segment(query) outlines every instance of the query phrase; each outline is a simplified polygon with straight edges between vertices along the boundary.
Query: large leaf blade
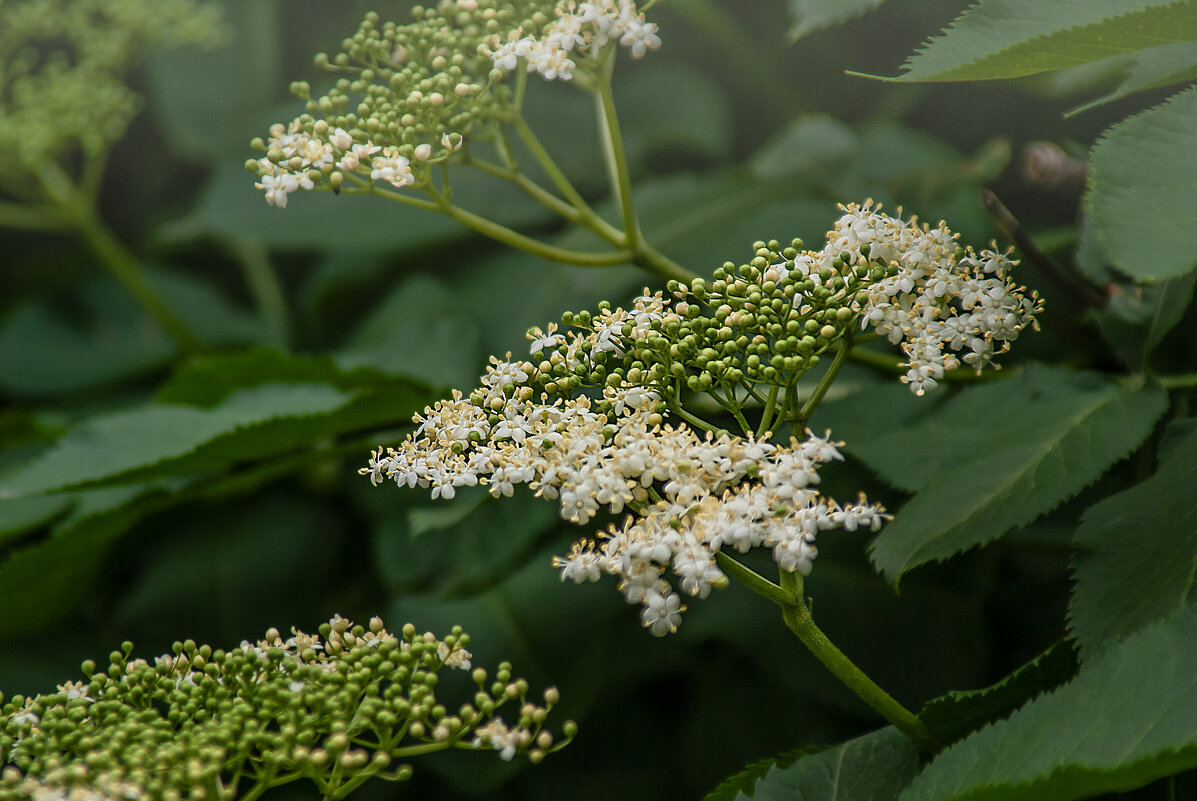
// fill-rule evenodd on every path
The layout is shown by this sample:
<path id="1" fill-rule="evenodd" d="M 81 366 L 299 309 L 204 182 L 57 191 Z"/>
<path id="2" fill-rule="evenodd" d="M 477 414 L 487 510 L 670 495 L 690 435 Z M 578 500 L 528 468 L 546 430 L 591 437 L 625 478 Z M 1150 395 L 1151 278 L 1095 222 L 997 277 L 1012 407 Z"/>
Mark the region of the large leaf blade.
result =
<path id="1" fill-rule="evenodd" d="M 255 455 L 248 442 L 251 437 L 256 447 L 265 444 L 254 432 L 272 423 L 303 420 L 334 412 L 346 406 L 353 396 L 325 384 L 275 384 L 238 391 L 222 404 L 211 409 L 169 404 L 149 404 L 135 409 L 94 417 L 73 428 L 58 445 L 0 484 L 0 497 L 18 497 L 126 478 L 146 469 L 158 469 L 160 475 L 204 469 Z M 210 450 L 228 442 L 232 450 L 219 454 Z"/>
<path id="2" fill-rule="evenodd" d="M 1140 281 L 1161 281 L 1188 273 L 1197 266 L 1192 233 L 1197 224 L 1197 87 L 1191 87 L 1156 107 L 1128 119 L 1110 128 L 1094 147 L 1091 159 L 1091 179 L 1085 202 L 1098 239 L 1118 268 Z"/>
<path id="3" fill-rule="evenodd" d="M 1091 0 L 1082 4 L 1066 0 L 982 0 L 959 17 L 941 36 L 933 38 L 907 62 L 899 81 L 952 81 L 1012 78 L 1070 67 L 1165 44 L 1197 41 L 1197 4 L 1189 0 Z"/>
<path id="4" fill-rule="evenodd" d="M 707 801 L 727 799 L 765 801 L 882 801 L 896 798 L 918 769 L 918 752 L 912 741 L 891 726 L 824 750 L 804 755 L 795 760 L 790 756 L 782 758 L 762 772 L 756 767 L 737 777 L 707 797 Z M 733 788 L 738 789 L 734 796 L 727 792 Z"/>
<path id="5" fill-rule="evenodd" d="M 1088 658 L 1104 646 L 1194 603 L 1197 594 L 1197 496 L 1192 491 L 1197 485 L 1197 427 L 1189 420 L 1174 424 L 1169 431 L 1170 439 L 1156 474 L 1132 488 L 1099 502 L 1086 512 L 1075 538 L 1079 553 L 1074 563 L 1075 587 L 1069 606 L 1069 625 L 1084 658 Z"/>
<path id="6" fill-rule="evenodd" d="M 789 32 L 790 39 L 795 41 L 809 34 L 841 23 L 864 14 L 882 4 L 886 0 L 789 0 L 788 6 L 794 23 Z"/>
<path id="7" fill-rule="evenodd" d="M 1139 787 L 1157 778 L 1197 767 L 1197 608 L 1193 608 L 1145 630 L 1088 662 L 1074 681 L 1028 704 L 1007 720 L 988 727 L 945 750 L 904 791 L 900 801 L 945 801 L 965 798 L 974 801 L 1067 801 Z"/>
<path id="8" fill-rule="evenodd" d="M 918 491 L 874 541 L 871 554 L 875 566 L 892 582 L 919 565 L 944 559 L 997 538 L 1047 512 L 1101 476 L 1109 466 L 1129 454 L 1148 435 L 1167 405 L 1167 393 L 1155 383 L 1120 382 L 1099 375 L 1030 366 L 1018 377 L 964 391 L 923 422 L 855 446 L 851 450 L 898 487 Z"/>

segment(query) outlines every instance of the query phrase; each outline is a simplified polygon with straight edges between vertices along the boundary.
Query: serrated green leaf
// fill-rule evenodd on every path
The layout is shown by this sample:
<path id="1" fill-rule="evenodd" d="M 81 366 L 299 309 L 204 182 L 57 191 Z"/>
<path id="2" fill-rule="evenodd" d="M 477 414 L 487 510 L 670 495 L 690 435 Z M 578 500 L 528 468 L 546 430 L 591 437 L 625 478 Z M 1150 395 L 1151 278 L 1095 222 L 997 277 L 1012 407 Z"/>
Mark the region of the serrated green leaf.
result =
<path id="1" fill-rule="evenodd" d="M 1069 607 L 1069 627 L 1085 660 L 1091 658 L 1099 649 L 1193 603 L 1197 593 L 1197 493 L 1197 428 L 1190 419 L 1171 425 L 1168 444 L 1155 475 L 1134 487 L 1101 501 L 1086 512 L 1076 536 L 1077 555 L 1074 562 L 1075 585 Z"/>
<path id="2" fill-rule="evenodd" d="M 918 716 L 943 743 L 951 743 L 1014 710 L 1046 691 L 1053 689 L 1074 676 L 1077 669 L 1076 653 L 1067 641 L 1061 641 L 995 684 L 974 691 L 954 691 L 928 702 Z"/>
<path id="3" fill-rule="evenodd" d="M 274 384 L 237 391 L 218 407 L 204 409 L 181 405 L 149 404 L 133 410 L 98 416 L 76 426 L 52 449 L 21 470 L 0 482 L 0 497 L 18 497 L 117 480 L 131 481 L 147 472 L 160 477 L 213 468 L 296 446 L 297 431 L 279 431 L 280 424 L 290 423 L 289 429 L 344 408 L 354 396 L 323 384 Z"/>
<path id="4" fill-rule="evenodd" d="M 780 764 L 773 765 L 746 790 L 742 790 L 732 798 L 738 801 L 751 798 L 755 801 L 875 801 L 893 801 L 918 770 L 918 750 L 909 738 L 890 727 L 819 752 L 802 756 L 787 766 Z"/>
<path id="5" fill-rule="evenodd" d="M 795 41 L 815 31 L 836 25 L 863 14 L 881 5 L 886 0 L 789 0 L 788 5 L 794 23 L 789 32 L 790 40 Z"/>
<path id="6" fill-rule="evenodd" d="M 74 500 L 68 496 L 48 496 L 0 500 L 0 547 L 33 530 L 51 522 L 69 509 Z"/>
<path id="7" fill-rule="evenodd" d="M 747 797 L 759 780 L 763 779 L 774 767 L 785 769 L 799 758 L 813 752 L 809 749 L 802 749 L 755 762 L 725 780 L 711 792 L 704 797 L 704 801 L 735 801 L 740 798 Z"/>
<path id="8" fill-rule="evenodd" d="M 1090 187 L 1085 197 L 1085 205 L 1099 241 L 1118 268 L 1139 281 L 1159 281 L 1183 275 L 1197 267 L 1197 250 L 1192 232 L 1197 228 L 1197 87 L 1191 87 L 1156 107 L 1128 119 L 1110 128 L 1092 149 Z"/>
<path id="9" fill-rule="evenodd" d="M 1124 791 L 1197 766 L 1197 608 L 1191 608 L 1132 636 L 1087 662 L 1072 682 L 1024 706 L 1007 720 L 992 725 L 941 752 L 902 794 L 899 801 L 943 801 L 966 798 L 970 801 L 1071 801 L 1104 793 Z"/>
<path id="10" fill-rule="evenodd" d="M 1100 97 L 1072 109 L 1064 116 L 1071 116 L 1120 99 L 1141 91 L 1191 81 L 1197 78 L 1197 42 L 1177 42 L 1141 51 L 1131 57 L 1131 63 L 1125 67 L 1120 81 L 1116 87 Z"/>
<path id="11" fill-rule="evenodd" d="M 927 42 L 906 64 L 899 81 L 949 81 L 1012 78 L 1069 67 L 1174 42 L 1197 42 L 1197 2 L 1190 0 L 1089 0 L 1081 4 L 1070 0 L 982 0 L 962 14 L 942 35 Z"/>
<path id="12" fill-rule="evenodd" d="M 876 538 L 870 551 L 874 565 L 893 583 L 917 565 L 944 559 L 995 539 L 1053 509 L 1092 482 L 1141 443 L 1167 406 L 1167 393 L 1155 383 L 1137 384 L 1112 380 L 1101 375 L 1032 366 L 1016 377 L 962 390 L 938 412 L 918 424 L 852 446 L 851 451 L 899 488 L 918 491 Z"/>
<path id="13" fill-rule="evenodd" d="M 160 403 L 211 407 L 223 401 L 234 391 L 271 383 L 324 383 L 342 391 L 393 389 L 411 380 L 400 381 L 372 369 L 345 370 L 330 356 L 293 354 L 266 348 L 259 348 L 248 351 L 192 357 L 178 368 L 156 394 L 156 400 Z"/>

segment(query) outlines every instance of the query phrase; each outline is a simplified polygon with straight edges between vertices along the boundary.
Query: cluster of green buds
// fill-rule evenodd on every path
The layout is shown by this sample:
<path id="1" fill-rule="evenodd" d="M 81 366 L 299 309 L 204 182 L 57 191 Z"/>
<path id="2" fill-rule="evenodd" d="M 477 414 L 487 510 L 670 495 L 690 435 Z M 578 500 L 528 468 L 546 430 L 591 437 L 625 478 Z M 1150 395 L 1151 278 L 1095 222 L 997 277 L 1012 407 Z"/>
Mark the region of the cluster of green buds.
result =
<path id="1" fill-rule="evenodd" d="M 20 0 L 0 3 L 0 147 L 7 157 L 0 165 L 0 181 L 18 179 L 66 153 L 78 149 L 89 155 L 102 154 L 123 132 L 140 107 L 140 99 L 124 82 L 121 76 L 152 48 L 216 43 L 222 35 L 219 4 L 188 0 Z"/>
<path id="2" fill-rule="evenodd" d="M 226 652 L 185 640 L 151 663 L 133 658 L 131 642 L 110 654 L 106 670 L 89 661 L 82 663 L 83 680 L 58 686 L 57 692 L 28 697 L 15 695 L 0 707 L 0 799 L 251 799 L 273 787 L 304 779 L 314 782 L 325 799 L 342 799 L 369 779 L 400 781 L 411 777 L 412 767 L 397 760 L 452 748 L 495 750 L 505 760 L 521 753 L 535 763 L 570 742 L 577 728 L 567 721 L 563 740 L 556 740 L 543 724 L 559 693 L 550 687 L 541 706 L 528 700 L 529 685 L 502 662 L 493 676 L 470 665 L 469 638 L 458 626 L 442 640 L 407 623 L 397 635 L 387 631 L 379 617 L 362 627 L 336 615 L 313 636 L 294 629 L 288 639 L 273 628 L 256 645 L 246 642 Z M 437 700 L 436 692 L 444 667 L 469 672 L 475 689 L 472 698 L 454 710 Z M 511 726 L 498 715 L 501 707 L 518 706 L 517 720 Z"/>
<path id="3" fill-rule="evenodd" d="M 267 155 L 247 163 L 246 168 L 258 175 L 272 205 L 286 206 L 286 195 L 298 188 L 365 186 L 375 180 L 385 180 L 398 187 L 427 185 L 431 168 L 443 164 L 470 141 L 496 139 L 500 123 L 509 119 L 520 101 L 504 82 L 506 73 L 494 67 L 486 43 L 514 29 L 543 27 L 551 17 L 553 4 L 528 0 L 443 0 L 431 7 L 414 6 L 410 23 L 383 22 L 377 13 L 367 13 L 357 32 L 342 41 L 342 53 L 316 55 L 316 65 L 340 77 L 326 94 L 314 98 L 309 82 L 293 82 L 292 92 L 306 101 L 306 112 L 287 125 L 275 124 L 268 140 L 254 139 L 253 146 Z"/>
<path id="4" fill-rule="evenodd" d="M 644 293 L 628 311 L 601 301 L 596 315 L 588 311 L 563 313 L 562 326 L 571 336 L 532 330 L 532 386 L 551 395 L 569 397 L 585 387 L 646 387 L 662 399 L 662 409 L 680 410 L 683 393 L 706 392 L 731 410 L 752 396 L 764 407 L 769 397 L 796 405 L 796 382 L 860 326 L 860 293 L 886 276 L 891 267 L 864 257 L 848 256 L 808 274 L 794 268 L 804 242 L 797 238 L 785 246 L 776 240 L 754 242 L 752 260 L 739 265 L 727 261 L 714 271 L 712 280 L 670 281 L 667 288 L 672 298 Z M 596 408 L 606 414 L 605 401 Z"/>
<path id="5" fill-rule="evenodd" d="M 859 315 L 852 307 L 859 290 L 885 274 L 885 265 L 864 263 L 842 273 L 811 277 L 792 272 L 793 260 L 803 243 L 798 239 L 784 249 L 775 241 L 753 243 L 754 259 L 738 266 L 728 261 L 715 270 L 711 282 L 698 277 L 689 283 L 670 281 L 667 289 L 676 299 L 670 312 L 652 320 L 643 328 L 634 317 L 620 321 L 618 332 L 621 346 L 614 352 L 597 351 L 593 368 L 574 369 L 573 374 L 587 384 L 650 385 L 672 395 L 683 388 L 696 392 L 748 382 L 784 387 L 791 386 L 803 373 L 819 364 L 821 355 L 852 328 Z M 609 303 L 601 302 L 597 319 L 587 311 L 563 314 L 562 324 L 588 330 L 608 319 L 616 320 Z M 561 379 L 566 371 L 554 365 L 551 374 Z M 778 270 L 774 264 L 782 260 L 789 270 Z M 801 304 L 793 303 L 796 296 L 802 296 Z"/>
<path id="6" fill-rule="evenodd" d="M 841 207 L 844 213 L 821 251 L 804 251 L 798 238 L 784 247 L 777 240 L 753 243 L 753 259 L 738 266 L 729 261 L 714 271 L 712 280 L 669 281 L 670 297 L 646 292 L 627 309 L 600 302 L 597 312 L 564 313 L 561 331 L 532 329 L 526 395 L 539 391 L 567 399 L 586 387 L 649 388 L 661 399 L 662 407 L 682 416 L 683 393 L 706 393 L 750 431 L 739 412 L 745 404 L 768 410 L 760 436 L 785 420 L 804 426 L 807 414 L 798 407 L 797 382 L 832 349 L 842 362 L 855 342 L 883 335 L 907 356 L 905 381 L 920 396 L 962 364 L 981 372 L 1027 327 L 1034 326 L 1043 301 L 1008 277 L 1014 263 L 1003 253 L 960 248 L 956 236 L 942 223 L 935 228 L 887 216 L 869 202 Z M 857 336 L 856 331 L 870 327 L 876 332 Z"/>

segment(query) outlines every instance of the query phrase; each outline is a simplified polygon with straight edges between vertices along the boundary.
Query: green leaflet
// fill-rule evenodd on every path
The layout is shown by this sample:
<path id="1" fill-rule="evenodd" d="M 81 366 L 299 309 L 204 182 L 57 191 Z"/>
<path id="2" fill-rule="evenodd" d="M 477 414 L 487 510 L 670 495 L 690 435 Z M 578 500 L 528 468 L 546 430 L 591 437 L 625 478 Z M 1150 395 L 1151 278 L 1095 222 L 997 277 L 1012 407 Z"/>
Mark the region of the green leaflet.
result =
<path id="1" fill-rule="evenodd" d="M 1159 468 L 1153 476 L 1134 487 L 1095 504 L 1085 514 L 1076 537 L 1078 553 L 1074 563 L 1075 586 L 1069 608 L 1069 626 L 1084 658 L 1091 659 L 1101 648 L 1193 603 L 1197 570 L 1197 478 L 1197 427 L 1191 419 L 1170 425 Z"/>
<path id="2" fill-rule="evenodd" d="M 894 485 L 917 493 L 899 510 L 894 521 L 884 527 L 871 548 L 873 563 L 894 584 L 909 570 L 931 561 L 938 561 L 993 540 L 1047 512 L 1101 476 L 1114 463 L 1131 453 L 1150 432 L 1168 402 L 1165 391 L 1154 383 L 1126 383 L 1093 374 L 1030 366 L 1019 376 L 963 390 L 921 422 L 873 438 L 850 443 L 850 450 Z"/>
<path id="3" fill-rule="evenodd" d="M 1158 106 L 1112 126 L 1092 149 L 1090 188 L 1084 200 L 1098 239 L 1117 267 L 1139 281 L 1158 281 L 1180 276 L 1197 267 L 1192 234 L 1197 222 L 1197 87 L 1191 87 Z"/>
<path id="4" fill-rule="evenodd" d="M 1197 79 L 1197 42 L 1176 42 L 1140 51 L 1134 55 L 1124 69 L 1121 82 L 1106 94 L 1073 109 L 1065 116 L 1071 116 L 1128 96 L 1137 92 L 1178 83 L 1188 82 Z"/>
<path id="5" fill-rule="evenodd" d="M 133 482 L 137 476 L 160 477 L 223 467 L 241 460 L 252 459 L 312 442 L 320 432 L 312 427 L 313 418 L 327 416 L 347 406 L 354 396 L 322 384 L 272 384 L 238 391 L 212 410 L 180 405 L 148 404 L 136 409 L 97 416 L 76 425 L 57 446 L 0 483 L 0 498 L 26 496 L 74 487 L 94 486 L 104 482 Z"/>
<path id="6" fill-rule="evenodd" d="M 1077 667 L 1076 653 L 1067 641 L 1061 641 L 993 685 L 975 691 L 954 691 L 929 701 L 919 714 L 920 719 L 937 735 L 941 742 L 951 743 L 1012 711 L 1043 692 L 1054 688 L 1075 675 Z"/>
<path id="7" fill-rule="evenodd" d="M 918 769 L 918 752 L 912 742 L 892 726 L 824 750 L 794 758 L 792 754 L 781 757 L 773 764 L 761 763 L 730 779 L 704 801 L 739 801 L 744 798 L 759 801 L 887 801 L 896 798 Z"/>
<path id="8" fill-rule="evenodd" d="M 1026 705 L 1007 720 L 993 724 L 942 752 L 906 789 L 899 801 L 947 801 L 954 798 L 975 801 L 1066 801 L 1139 787 L 1157 778 L 1197 766 L 1197 607 L 1191 609 L 1138 633 L 1086 663 L 1079 675 L 1069 684 Z"/>
<path id="9" fill-rule="evenodd" d="M 1013 78 L 1078 65 L 1169 43 L 1197 41 L 1197 3 L 1192 0 L 1088 0 L 1082 4 L 1068 0 L 983 0 L 964 13 L 940 36 L 932 39 L 905 64 L 905 72 L 894 80 L 905 81 L 947 81 Z"/>
<path id="10" fill-rule="evenodd" d="M 789 0 L 788 5 L 794 23 L 789 32 L 790 39 L 795 41 L 813 32 L 836 25 L 863 14 L 881 5 L 886 0 Z"/>

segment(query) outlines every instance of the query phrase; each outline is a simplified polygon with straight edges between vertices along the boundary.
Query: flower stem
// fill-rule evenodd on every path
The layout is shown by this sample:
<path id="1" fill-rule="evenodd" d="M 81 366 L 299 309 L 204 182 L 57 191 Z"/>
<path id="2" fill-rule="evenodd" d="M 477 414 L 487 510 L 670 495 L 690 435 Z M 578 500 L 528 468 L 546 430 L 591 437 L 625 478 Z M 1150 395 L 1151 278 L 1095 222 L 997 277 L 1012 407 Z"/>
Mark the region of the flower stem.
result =
<path id="1" fill-rule="evenodd" d="M 270 344 L 279 348 L 286 348 L 289 340 L 289 328 L 287 304 L 282 287 L 266 248 L 256 241 L 239 238 L 231 242 L 231 248 L 243 267 L 246 281 L 260 317 L 266 329 Z"/>
<path id="2" fill-rule="evenodd" d="M 768 396 L 762 416 L 760 425 L 756 433 L 756 439 L 760 440 L 772 429 L 773 419 L 773 415 L 776 409 L 776 403 L 780 388 L 777 384 L 770 387 Z"/>
<path id="3" fill-rule="evenodd" d="M 576 189 L 555 162 L 536 136 L 522 115 L 517 115 L 512 121 L 521 139 L 545 171 L 553 184 L 564 197 L 579 212 L 579 221 L 606 238 L 604 234 L 591 225 L 597 222 L 606 227 L 601 230 L 618 235 L 618 232 L 608 224 L 602 221 Z"/>
<path id="4" fill-rule="evenodd" d="M 1161 376 L 1158 379 L 1161 385 L 1167 389 L 1176 389 L 1197 387 L 1197 373 L 1190 373 L 1177 375 Z"/>
<path id="5" fill-rule="evenodd" d="M 799 574 L 782 571 L 780 575 L 781 587 L 789 597 L 789 601 L 781 610 L 786 625 L 824 666 L 876 711 L 926 751 L 933 753 L 942 748 L 933 734 L 916 716 L 896 701 L 843 654 L 815 624 L 808 605 L 803 596 L 803 579 Z"/>
<path id="6" fill-rule="evenodd" d="M 628 248 L 634 253 L 640 249 L 641 236 L 632 198 L 630 174 L 615 106 L 611 83 L 611 77 L 614 61 L 614 48 L 612 44 L 604 55 L 597 82 L 598 92 L 596 96 L 601 138 L 606 159 L 613 192 L 619 204 Z"/>
<path id="7" fill-rule="evenodd" d="M 815 624 L 808 604 L 803 596 L 803 579 L 799 574 L 780 571 L 780 585 L 772 583 L 735 559 L 718 551 L 715 555 L 718 566 L 726 573 L 781 608 L 784 623 L 825 667 L 860 698 L 923 749 L 933 754 L 942 747 L 927 727 L 912 713 L 896 701 L 844 655 Z"/>
<path id="8" fill-rule="evenodd" d="M 797 423 L 804 428 L 810 416 L 821 401 L 834 381 L 852 349 L 850 334 L 846 339 L 841 339 L 838 345 L 838 349 L 833 361 L 799 411 Z"/>
<path id="9" fill-rule="evenodd" d="M 62 214 L 83 237 L 91 249 L 108 269 L 151 315 L 185 350 L 194 352 L 202 349 L 202 344 L 186 324 L 176 316 L 146 277 L 137 260 L 120 242 L 102 222 L 91 205 L 75 186 L 67 174 L 54 162 L 49 162 L 40 168 L 38 175 L 41 183 L 49 196 L 58 206 Z"/>

